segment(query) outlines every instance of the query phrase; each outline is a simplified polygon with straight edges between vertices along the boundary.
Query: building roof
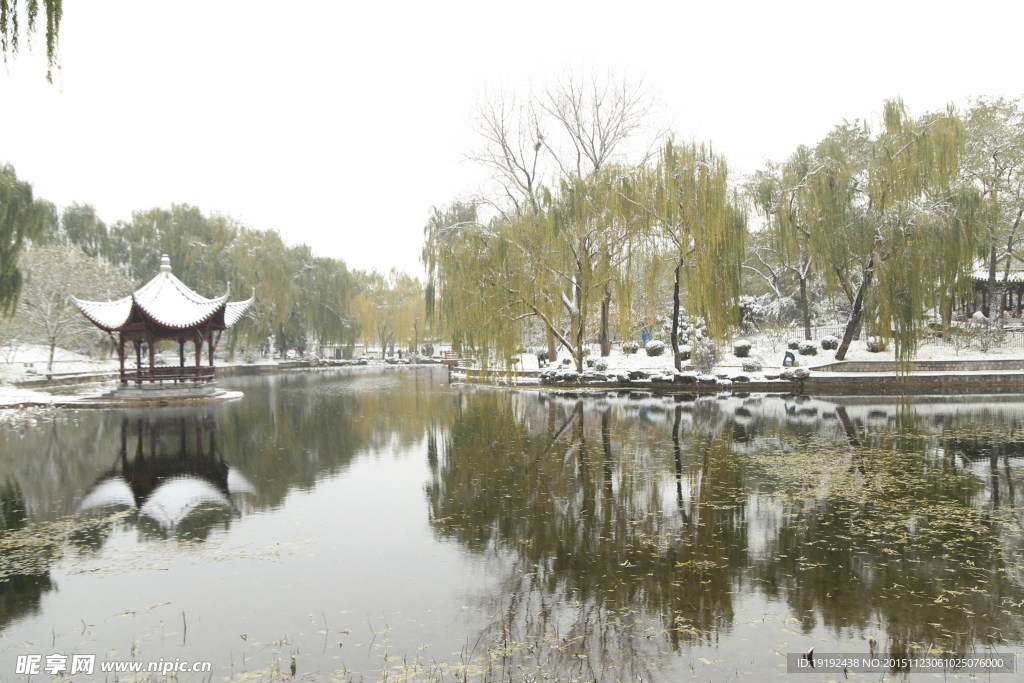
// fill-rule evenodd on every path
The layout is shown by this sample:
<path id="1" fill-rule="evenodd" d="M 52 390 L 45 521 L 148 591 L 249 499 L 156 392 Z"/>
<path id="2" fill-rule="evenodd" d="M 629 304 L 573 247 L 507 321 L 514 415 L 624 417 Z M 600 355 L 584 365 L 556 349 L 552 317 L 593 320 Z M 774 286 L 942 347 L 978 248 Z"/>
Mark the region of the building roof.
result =
<path id="1" fill-rule="evenodd" d="M 113 301 L 102 302 L 86 301 L 72 297 L 72 301 L 87 318 L 99 327 L 107 331 L 116 331 L 125 327 L 133 318 L 133 314 L 137 311 L 142 313 L 145 318 L 165 328 L 186 329 L 197 327 L 211 320 L 219 314 L 223 314 L 223 324 L 216 324 L 215 329 L 227 329 L 233 326 L 251 305 L 255 297 L 244 301 L 228 302 L 230 291 L 230 282 L 224 295 L 213 299 L 208 299 L 198 294 L 172 274 L 169 257 L 165 254 L 161 258 L 160 272 L 151 280 L 129 296 Z"/>
<path id="2" fill-rule="evenodd" d="M 1019 257 L 1005 254 L 997 259 L 996 266 L 996 282 L 1001 284 L 1004 280 L 1009 283 L 1019 283 L 1024 282 L 1024 264 Z M 988 282 L 989 274 L 989 263 L 987 259 L 979 259 L 975 261 L 972 277 L 976 282 Z M 1007 274 L 1007 265 L 1009 261 L 1009 271 Z"/>

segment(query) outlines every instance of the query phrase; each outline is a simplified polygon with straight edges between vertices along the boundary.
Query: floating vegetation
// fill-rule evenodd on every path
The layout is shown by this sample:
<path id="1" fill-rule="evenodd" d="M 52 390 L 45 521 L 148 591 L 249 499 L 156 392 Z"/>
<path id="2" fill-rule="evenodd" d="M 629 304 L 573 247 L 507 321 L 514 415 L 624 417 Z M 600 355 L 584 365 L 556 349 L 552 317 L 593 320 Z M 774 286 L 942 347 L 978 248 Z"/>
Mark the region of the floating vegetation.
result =
<path id="1" fill-rule="evenodd" d="M 108 530 L 132 513 L 123 511 L 97 518 L 74 516 L 57 521 L 40 523 L 9 531 L 0 534 L 0 582 L 8 580 L 13 576 L 44 573 L 56 562 L 64 556 L 75 535 L 88 533 L 97 530 Z"/>

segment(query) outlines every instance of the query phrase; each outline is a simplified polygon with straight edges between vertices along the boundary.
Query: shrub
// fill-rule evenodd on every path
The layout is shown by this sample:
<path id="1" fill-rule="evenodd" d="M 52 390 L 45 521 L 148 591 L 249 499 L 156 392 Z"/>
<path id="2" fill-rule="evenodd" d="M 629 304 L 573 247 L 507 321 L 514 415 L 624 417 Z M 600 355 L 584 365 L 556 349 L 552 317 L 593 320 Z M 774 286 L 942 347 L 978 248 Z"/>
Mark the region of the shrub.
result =
<path id="1" fill-rule="evenodd" d="M 679 346 L 680 360 L 689 360 L 691 357 L 691 348 L 689 345 Z"/>
<path id="2" fill-rule="evenodd" d="M 876 353 L 887 351 L 887 341 L 879 337 L 869 337 L 866 343 L 867 352 Z"/>
<path id="3" fill-rule="evenodd" d="M 593 358 L 589 358 L 589 357 L 585 359 L 585 366 L 589 368 L 593 368 L 595 363 L 595 359 Z"/>
<path id="4" fill-rule="evenodd" d="M 661 341 L 652 340 L 647 342 L 645 349 L 648 356 L 659 356 L 663 354 L 665 350 L 665 343 Z"/>
<path id="5" fill-rule="evenodd" d="M 639 344 L 634 341 L 627 341 L 622 344 L 621 349 L 624 354 L 631 355 L 636 353 L 639 349 Z"/>
<path id="6" fill-rule="evenodd" d="M 818 347 L 816 343 L 812 341 L 801 341 L 798 346 L 798 352 L 802 355 L 817 355 Z"/>
<path id="7" fill-rule="evenodd" d="M 834 350 L 838 349 L 840 341 L 837 337 L 831 335 L 827 335 L 821 339 L 821 348 L 824 350 Z"/>
<path id="8" fill-rule="evenodd" d="M 788 349 L 793 350 L 798 350 L 801 340 L 797 338 L 790 338 L 787 342 Z"/>
<path id="9" fill-rule="evenodd" d="M 604 372 L 608 370 L 609 364 L 607 358 L 599 358 L 593 360 L 593 368 L 600 372 Z"/>
<path id="10" fill-rule="evenodd" d="M 751 349 L 751 342 L 745 340 L 741 340 L 734 343 L 733 347 L 734 349 L 734 355 L 738 357 L 748 357 Z"/>
<path id="11" fill-rule="evenodd" d="M 717 364 L 719 360 L 719 353 L 718 348 L 712 339 L 706 337 L 697 339 L 693 347 L 692 355 L 693 359 L 693 363 L 698 372 L 704 375 L 709 375 Z"/>
<path id="12" fill-rule="evenodd" d="M 752 373 L 761 372 L 763 369 L 762 363 L 758 360 L 754 359 L 743 361 L 742 367 L 743 371 L 748 373 Z"/>

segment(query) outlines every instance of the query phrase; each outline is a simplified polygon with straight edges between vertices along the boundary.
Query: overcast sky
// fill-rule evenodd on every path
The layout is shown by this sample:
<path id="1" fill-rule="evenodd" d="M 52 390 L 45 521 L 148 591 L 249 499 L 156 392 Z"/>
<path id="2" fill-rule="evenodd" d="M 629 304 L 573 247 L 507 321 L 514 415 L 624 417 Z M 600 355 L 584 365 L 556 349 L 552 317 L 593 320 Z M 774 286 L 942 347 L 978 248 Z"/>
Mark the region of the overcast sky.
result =
<path id="1" fill-rule="evenodd" d="M 469 150 L 472 105 L 484 87 L 544 82 L 567 68 L 585 66 L 643 77 L 664 102 L 666 116 L 678 138 L 712 142 L 737 171 L 755 171 L 765 159 L 783 159 L 799 144 L 814 144 L 841 120 L 871 117 L 887 98 L 901 96 L 915 114 L 983 95 L 1019 96 L 1024 93 L 1018 37 L 1024 12 L 1019 2 L 698 2 L 648 3 L 470 2 L 396 3 L 219 1 L 66 0 L 60 39 L 60 70 L 47 85 L 39 40 L 34 54 L 22 53 L 0 77 L 0 161 L 10 163 L 40 196 L 59 204 L 91 203 L 108 223 L 130 218 L 131 211 L 183 202 L 235 218 L 253 228 L 278 230 L 290 243 L 308 242 L 319 254 L 343 258 L 351 268 L 386 270 L 393 266 L 418 274 L 422 229 L 430 208 L 477 190 L 483 173 L 462 157 Z"/>

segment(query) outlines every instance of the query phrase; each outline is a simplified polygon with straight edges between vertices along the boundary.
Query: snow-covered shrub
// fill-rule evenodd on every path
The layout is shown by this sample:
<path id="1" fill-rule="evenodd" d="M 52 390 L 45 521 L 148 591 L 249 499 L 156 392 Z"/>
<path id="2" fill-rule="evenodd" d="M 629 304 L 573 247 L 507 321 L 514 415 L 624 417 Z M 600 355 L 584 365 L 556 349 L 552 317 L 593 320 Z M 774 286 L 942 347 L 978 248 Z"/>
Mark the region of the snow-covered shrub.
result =
<path id="1" fill-rule="evenodd" d="M 586 358 L 585 361 L 585 366 L 589 368 L 593 368 L 594 367 L 595 359 L 593 358 Z"/>
<path id="2" fill-rule="evenodd" d="M 831 335 L 827 335 L 820 340 L 822 350 L 833 350 L 838 349 L 840 341 L 837 337 Z"/>
<path id="3" fill-rule="evenodd" d="M 600 372 L 604 372 L 608 370 L 609 364 L 607 358 L 598 358 L 593 360 L 592 366 L 595 370 Z"/>
<path id="4" fill-rule="evenodd" d="M 691 348 L 689 345 L 685 345 L 679 347 L 680 360 L 689 360 L 691 356 Z"/>
<path id="5" fill-rule="evenodd" d="M 648 356 L 659 356 L 663 354 L 666 348 L 664 342 L 655 340 L 652 340 L 647 342 L 645 349 Z"/>
<path id="6" fill-rule="evenodd" d="M 815 342 L 811 341 L 801 341 L 798 346 L 798 352 L 802 355 L 817 355 L 818 350 L 818 346 Z"/>
<path id="7" fill-rule="evenodd" d="M 787 342 L 788 349 L 793 350 L 798 350 L 801 340 L 797 338 L 790 338 Z"/>
<path id="8" fill-rule="evenodd" d="M 696 316 L 686 316 L 681 314 L 677 331 L 678 337 L 678 341 L 680 345 L 686 344 L 691 345 L 695 339 L 708 336 L 707 328 L 704 319 Z M 665 316 L 658 319 L 662 322 L 663 333 L 665 337 L 670 337 L 672 327 L 671 316 Z"/>
<path id="9" fill-rule="evenodd" d="M 739 340 L 733 344 L 734 354 L 738 357 L 748 357 L 752 345 L 751 342 L 744 340 Z"/>
<path id="10" fill-rule="evenodd" d="M 742 367 L 743 371 L 748 373 L 752 373 L 761 372 L 763 369 L 762 363 L 756 359 L 751 359 L 743 362 Z"/>
<path id="11" fill-rule="evenodd" d="M 631 355 L 636 353 L 639 349 L 639 344 L 634 341 L 627 341 L 622 344 L 621 349 L 624 354 Z"/>
<path id="12" fill-rule="evenodd" d="M 867 352 L 875 353 L 884 352 L 887 348 L 887 341 L 879 337 L 869 337 L 866 343 Z"/>
<path id="13" fill-rule="evenodd" d="M 572 359 L 568 358 L 566 358 L 561 361 L 561 365 L 566 366 L 568 366 L 572 364 Z"/>
<path id="14" fill-rule="evenodd" d="M 713 339 L 703 337 L 696 340 L 692 353 L 693 363 L 698 372 L 704 375 L 710 374 L 719 361 L 719 353 L 718 348 Z"/>

